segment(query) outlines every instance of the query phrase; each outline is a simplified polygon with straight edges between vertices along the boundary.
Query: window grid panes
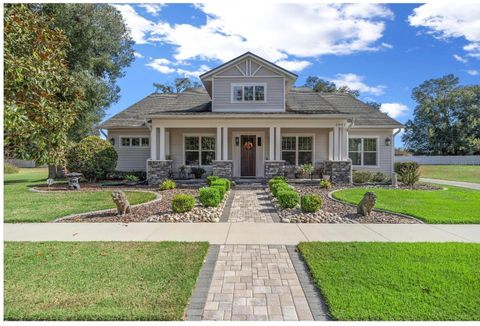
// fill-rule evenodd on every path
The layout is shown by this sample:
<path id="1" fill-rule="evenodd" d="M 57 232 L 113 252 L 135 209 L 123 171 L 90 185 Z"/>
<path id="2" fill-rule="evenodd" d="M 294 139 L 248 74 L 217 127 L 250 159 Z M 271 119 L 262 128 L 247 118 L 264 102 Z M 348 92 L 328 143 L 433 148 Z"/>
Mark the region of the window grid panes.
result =
<path id="1" fill-rule="evenodd" d="M 282 160 L 284 160 L 286 165 L 293 165 L 312 164 L 313 160 L 313 136 L 286 136 L 282 138 Z"/>
<path id="2" fill-rule="evenodd" d="M 235 102 L 265 102 L 265 85 L 247 84 L 249 85 L 234 85 L 232 88 L 232 100 Z"/>
<path id="3" fill-rule="evenodd" d="M 189 166 L 204 165 L 212 165 L 214 158 L 215 160 L 216 141 L 215 137 L 209 136 L 188 136 L 184 138 L 185 146 L 185 165 Z"/>
<path id="4" fill-rule="evenodd" d="M 147 137 L 121 137 L 120 142 L 120 146 L 123 147 L 149 147 L 149 138 Z"/>
<path id="5" fill-rule="evenodd" d="M 377 138 L 349 138 L 349 157 L 352 161 L 352 165 L 357 166 L 377 166 Z"/>

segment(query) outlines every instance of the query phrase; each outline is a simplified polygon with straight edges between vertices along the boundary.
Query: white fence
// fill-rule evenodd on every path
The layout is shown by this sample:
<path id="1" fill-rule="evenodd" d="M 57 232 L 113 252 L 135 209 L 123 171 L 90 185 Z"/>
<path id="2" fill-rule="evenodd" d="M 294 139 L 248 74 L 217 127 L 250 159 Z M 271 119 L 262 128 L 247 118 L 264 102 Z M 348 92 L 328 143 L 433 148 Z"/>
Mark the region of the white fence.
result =
<path id="1" fill-rule="evenodd" d="M 465 156 L 395 156 L 395 162 L 417 162 L 424 165 L 480 165 L 480 155 L 467 155 Z"/>

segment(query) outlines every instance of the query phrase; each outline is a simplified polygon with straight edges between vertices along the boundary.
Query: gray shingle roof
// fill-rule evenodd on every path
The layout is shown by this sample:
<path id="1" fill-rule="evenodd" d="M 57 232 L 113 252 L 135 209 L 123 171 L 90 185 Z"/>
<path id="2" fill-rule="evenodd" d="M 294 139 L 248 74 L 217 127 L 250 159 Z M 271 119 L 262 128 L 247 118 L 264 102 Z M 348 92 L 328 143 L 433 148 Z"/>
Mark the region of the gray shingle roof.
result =
<path id="1" fill-rule="evenodd" d="M 382 126 L 401 127 L 400 123 L 374 108 L 347 94 L 317 93 L 305 88 L 294 88 L 286 95 L 286 112 L 269 113 L 273 115 L 292 114 L 331 114 L 344 115 L 348 117 L 355 117 L 355 125 Z M 192 89 L 179 94 L 161 94 L 153 93 L 107 120 L 100 127 L 105 129 L 120 128 L 131 128 L 144 127 L 149 116 L 166 114 L 171 115 L 212 115 L 211 100 L 207 92 L 201 89 Z"/>

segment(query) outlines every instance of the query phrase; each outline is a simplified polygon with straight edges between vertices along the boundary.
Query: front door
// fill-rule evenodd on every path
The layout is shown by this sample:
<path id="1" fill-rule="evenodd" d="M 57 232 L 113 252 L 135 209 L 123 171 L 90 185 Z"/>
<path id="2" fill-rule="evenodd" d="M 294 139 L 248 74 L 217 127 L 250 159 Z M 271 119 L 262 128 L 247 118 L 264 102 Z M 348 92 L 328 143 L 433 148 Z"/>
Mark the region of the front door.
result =
<path id="1" fill-rule="evenodd" d="M 252 177 L 256 176 L 256 135 L 241 135 L 241 177 Z"/>

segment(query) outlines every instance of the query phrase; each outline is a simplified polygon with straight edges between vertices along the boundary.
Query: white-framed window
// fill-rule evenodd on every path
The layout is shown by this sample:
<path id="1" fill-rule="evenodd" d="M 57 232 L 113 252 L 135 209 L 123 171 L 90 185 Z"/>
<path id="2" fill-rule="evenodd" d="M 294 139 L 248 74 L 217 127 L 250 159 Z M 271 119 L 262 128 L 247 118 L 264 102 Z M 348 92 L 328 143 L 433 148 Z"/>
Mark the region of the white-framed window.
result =
<path id="1" fill-rule="evenodd" d="M 313 164 L 313 136 L 307 135 L 286 135 L 282 137 L 282 160 L 284 160 L 286 165 L 292 165 Z"/>
<path id="2" fill-rule="evenodd" d="M 353 137 L 349 139 L 349 157 L 352 161 L 352 166 L 377 166 L 378 140 L 378 138 L 374 137 Z"/>
<path id="3" fill-rule="evenodd" d="M 252 83 L 240 84 L 236 83 L 232 85 L 232 91 L 231 98 L 232 102 L 266 102 L 266 84 L 262 83 Z"/>
<path id="4" fill-rule="evenodd" d="M 141 137 L 121 136 L 120 139 L 120 147 L 138 147 L 136 148 L 145 147 L 149 147 L 149 137 Z"/>
<path id="5" fill-rule="evenodd" d="M 211 135 L 185 135 L 184 140 L 184 164 L 187 166 L 208 166 L 213 164 L 213 160 L 215 160 L 216 148 L 216 140 L 215 136 Z"/>

